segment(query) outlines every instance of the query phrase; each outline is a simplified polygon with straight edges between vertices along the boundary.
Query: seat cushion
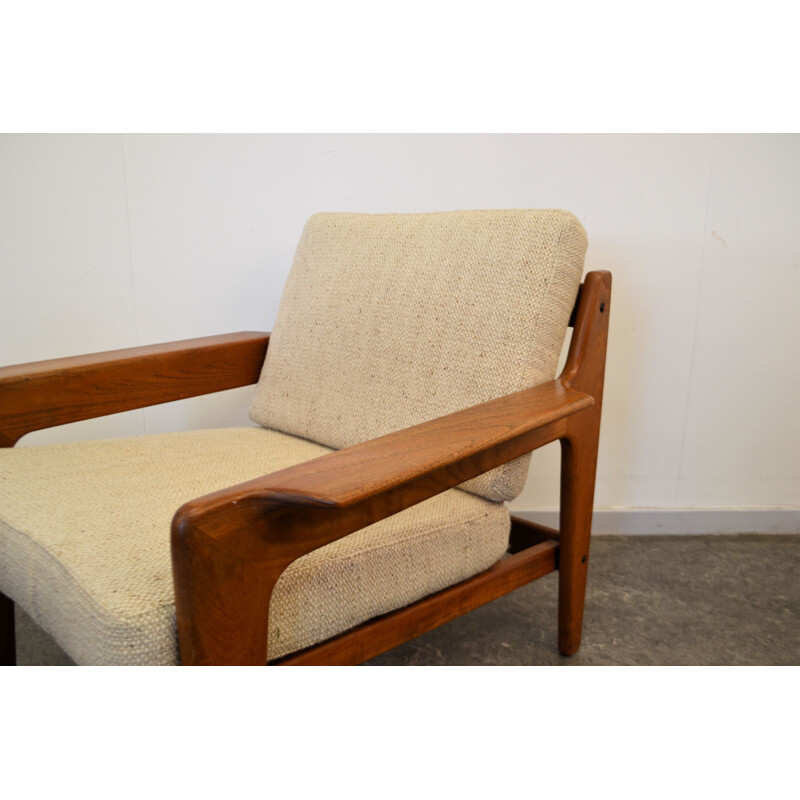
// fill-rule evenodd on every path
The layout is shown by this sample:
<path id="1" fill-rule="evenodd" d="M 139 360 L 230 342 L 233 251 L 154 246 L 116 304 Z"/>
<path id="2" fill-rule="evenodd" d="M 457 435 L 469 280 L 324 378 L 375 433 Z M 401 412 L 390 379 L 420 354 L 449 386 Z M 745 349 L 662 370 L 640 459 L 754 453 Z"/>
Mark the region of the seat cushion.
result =
<path id="1" fill-rule="evenodd" d="M 313 216 L 305 226 L 283 294 L 258 388 L 251 409 L 251 419 L 265 426 L 340 449 L 553 379 L 582 272 L 587 237 L 578 219 L 568 212 L 557 210 L 496 210 L 414 214 L 381 214 L 324 213 Z M 511 500 L 523 489 L 529 455 L 463 484 L 463 488 L 494 501 Z"/>
<path id="2" fill-rule="evenodd" d="M 331 452 L 328 448 L 279 432 L 255 427 L 165 434 L 113 440 L 0 450 L 0 590 L 21 605 L 80 664 L 176 664 L 178 657 L 170 551 L 170 523 L 176 509 L 190 499 Z M 270 615 L 270 660 L 327 639 L 372 617 L 403 606 L 488 568 L 503 555 L 508 541 L 509 517 L 505 508 L 455 488 L 309 554 L 290 565 L 275 586 Z"/>

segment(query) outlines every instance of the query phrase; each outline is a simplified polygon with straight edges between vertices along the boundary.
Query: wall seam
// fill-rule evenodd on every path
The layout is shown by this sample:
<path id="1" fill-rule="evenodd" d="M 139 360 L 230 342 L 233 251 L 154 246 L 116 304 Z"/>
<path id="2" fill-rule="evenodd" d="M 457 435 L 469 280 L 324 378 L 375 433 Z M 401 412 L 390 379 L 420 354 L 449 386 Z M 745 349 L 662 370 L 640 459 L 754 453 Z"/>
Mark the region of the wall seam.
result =
<path id="1" fill-rule="evenodd" d="M 700 273 L 697 286 L 695 306 L 695 318 L 693 327 L 688 382 L 681 431 L 681 441 L 673 501 L 677 502 L 682 482 L 689 411 L 694 377 L 701 301 L 706 273 L 706 258 L 709 220 L 718 134 L 713 134 L 711 146 L 707 196 L 700 259 Z"/>

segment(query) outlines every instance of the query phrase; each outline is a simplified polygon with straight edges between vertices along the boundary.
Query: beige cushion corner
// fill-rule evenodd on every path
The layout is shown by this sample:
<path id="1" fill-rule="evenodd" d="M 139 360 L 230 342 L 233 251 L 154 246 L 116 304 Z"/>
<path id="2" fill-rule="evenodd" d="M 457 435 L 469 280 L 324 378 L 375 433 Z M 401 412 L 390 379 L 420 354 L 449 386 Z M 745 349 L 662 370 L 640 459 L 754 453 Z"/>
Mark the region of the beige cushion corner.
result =
<path id="1" fill-rule="evenodd" d="M 0 590 L 16 601 L 80 664 L 176 664 L 178 658 L 169 546 L 169 524 L 174 511 L 186 500 L 331 452 L 327 447 L 264 428 L 238 428 L 0 450 Z M 276 658 L 331 637 L 374 616 L 391 611 L 488 568 L 505 553 L 509 528 L 508 511 L 501 506 L 453 489 L 310 554 L 291 565 L 276 585 L 271 606 L 269 658 Z"/>
<path id="2" fill-rule="evenodd" d="M 261 377 L 251 409 L 251 418 L 260 424 L 339 449 L 553 379 L 582 272 L 587 237 L 579 221 L 570 212 L 558 210 L 494 210 L 412 214 L 380 214 L 322 213 L 308 219 L 285 287 Z M 464 489 L 496 502 L 513 499 L 523 488 L 529 457 L 525 456 L 462 485 Z"/>

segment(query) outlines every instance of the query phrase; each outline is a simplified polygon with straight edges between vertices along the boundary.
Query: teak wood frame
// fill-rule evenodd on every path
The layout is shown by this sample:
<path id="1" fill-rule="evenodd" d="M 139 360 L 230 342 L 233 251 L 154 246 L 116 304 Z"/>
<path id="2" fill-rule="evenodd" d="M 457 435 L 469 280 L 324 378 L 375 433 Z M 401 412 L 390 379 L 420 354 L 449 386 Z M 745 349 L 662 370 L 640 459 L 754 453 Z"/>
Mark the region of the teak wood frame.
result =
<path id="1" fill-rule="evenodd" d="M 565 656 L 574 653 L 580 645 L 587 571 L 610 305 L 611 275 L 607 271 L 588 272 L 570 320 L 574 330 L 564 370 L 556 380 L 417 425 L 191 501 L 177 510 L 172 523 L 172 557 L 181 663 L 185 664 L 262 665 L 266 664 L 270 595 L 280 575 L 290 563 L 305 554 L 550 442 L 562 442 L 560 530 L 556 531 L 513 517 L 508 555 L 489 570 L 399 610 L 374 619 L 325 642 L 270 663 L 295 665 L 360 663 L 552 571 L 559 570 L 558 647 Z M 257 383 L 270 335 L 248 332 L 0 368 L 0 446 L 11 447 L 26 433 L 60 424 Z M 0 594 L 0 664 L 15 663 L 13 601 Z"/>

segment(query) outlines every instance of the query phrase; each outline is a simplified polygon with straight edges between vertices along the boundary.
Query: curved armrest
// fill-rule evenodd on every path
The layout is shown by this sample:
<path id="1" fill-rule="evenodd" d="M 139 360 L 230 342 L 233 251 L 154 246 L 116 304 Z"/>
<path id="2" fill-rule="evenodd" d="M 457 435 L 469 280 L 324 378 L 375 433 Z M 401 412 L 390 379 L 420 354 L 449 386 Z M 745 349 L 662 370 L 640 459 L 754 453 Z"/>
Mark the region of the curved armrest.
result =
<path id="1" fill-rule="evenodd" d="M 292 505 L 308 506 L 347 507 L 379 495 L 415 479 L 454 465 L 492 449 L 511 442 L 593 405 L 595 401 L 589 395 L 566 387 L 558 381 L 551 381 L 392 433 L 267 475 L 196 500 L 189 504 L 198 510 L 206 505 L 256 498 Z"/>
<path id="2" fill-rule="evenodd" d="M 265 357 L 270 334 L 253 332 L 240 332 L 175 342 L 37 362 L 0 368 L 0 446 L 12 446 L 24 434 L 44 428 L 256 383 Z"/>
<path id="3" fill-rule="evenodd" d="M 179 638 L 183 663 L 265 664 L 270 594 L 282 571 L 295 559 L 565 435 L 567 418 L 593 406 L 594 398 L 553 381 L 375 439 L 191 501 L 179 508 L 172 522 L 172 556 Z"/>

